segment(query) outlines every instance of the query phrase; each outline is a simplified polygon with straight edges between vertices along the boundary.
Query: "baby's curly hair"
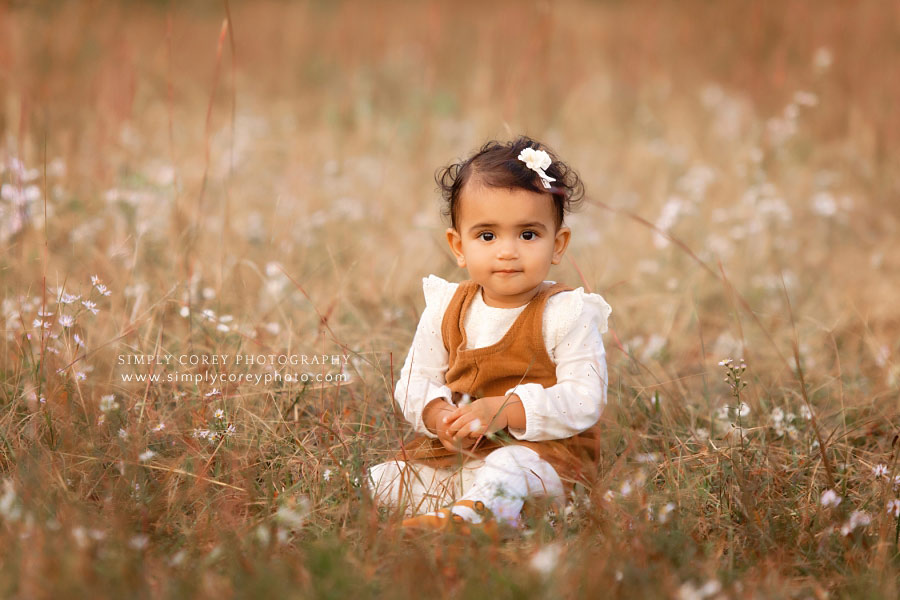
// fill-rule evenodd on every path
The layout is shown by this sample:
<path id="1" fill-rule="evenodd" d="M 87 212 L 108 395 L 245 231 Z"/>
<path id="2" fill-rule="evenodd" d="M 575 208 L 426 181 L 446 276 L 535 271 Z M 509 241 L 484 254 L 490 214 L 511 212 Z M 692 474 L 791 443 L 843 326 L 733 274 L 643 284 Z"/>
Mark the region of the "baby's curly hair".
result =
<path id="1" fill-rule="evenodd" d="M 474 154 L 467 159 L 441 168 L 436 172 L 435 177 L 444 201 L 441 215 L 450 217 L 452 228 L 457 229 L 461 193 L 466 184 L 475 179 L 483 185 L 501 188 L 519 188 L 535 192 L 551 194 L 554 201 L 557 231 L 563 224 L 565 215 L 578 208 L 584 198 L 584 186 L 576 172 L 557 158 L 553 151 L 545 145 L 526 136 L 519 136 L 515 140 L 504 143 L 493 140 L 487 142 Z M 549 189 L 544 187 L 538 174 L 517 158 L 524 148 L 546 151 L 553 162 L 545 173 L 555 179 Z"/>

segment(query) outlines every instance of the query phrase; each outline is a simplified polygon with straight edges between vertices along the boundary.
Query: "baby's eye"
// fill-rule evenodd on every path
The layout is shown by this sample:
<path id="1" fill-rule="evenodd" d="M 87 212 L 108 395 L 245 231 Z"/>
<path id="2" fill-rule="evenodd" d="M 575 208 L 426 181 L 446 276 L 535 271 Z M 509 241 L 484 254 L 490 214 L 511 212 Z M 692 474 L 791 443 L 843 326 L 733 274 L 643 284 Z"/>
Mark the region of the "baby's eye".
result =
<path id="1" fill-rule="evenodd" d="M 538 235 L 536 231 L 527 230 L 522 233 L 522 236 L 532 236 L 530 237 L 525 237 L 526 241 L 530 241 L 536 239 Z"/>
<path id="2" fill-rule="evenodd" d="M 477 236 L 478 239 L 482 239 L 484 241 L 492 241 L 494 237 L 494 234 L 486 231 L 481 233 Z M 488 237 L 482 237 L 484 236 L 490 236 Z"/>

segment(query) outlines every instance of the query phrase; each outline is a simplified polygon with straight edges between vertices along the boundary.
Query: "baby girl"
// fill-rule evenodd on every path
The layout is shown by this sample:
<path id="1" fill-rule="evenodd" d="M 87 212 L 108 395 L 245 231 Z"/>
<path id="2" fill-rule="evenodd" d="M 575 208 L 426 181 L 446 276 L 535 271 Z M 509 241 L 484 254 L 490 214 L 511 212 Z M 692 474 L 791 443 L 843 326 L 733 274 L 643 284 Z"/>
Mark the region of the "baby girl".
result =
<path id="1" fill-rule="evenodd" d="M 470 278 L 455 284 L 432 275 L 422 280 L 426 304 L 393 396 L 418 435 L 401 447 L 391 460 L 368 469 L 368 489 L 377 504 L 405 510 L 404 527 L 498 531 L 498 523 L 520 527 L 522 506 L 528 499 L 542 497 L 561 505 L 576 484 L 589 486 L 598 468 L 599 418 L 607 397 L 607 367 L 601 334 L 606 331 L 611 308 L 601 296 L 546 279 L 551 266 L 560 263 L 572 235 L 563 218 L 584 196 L 580 178 L 545 146 L 524 136 L 507 143 L 489 142 L 468 159 L 440 170 L 437 176 L 451 224 L 445 235 L 459 267 L 466 269 Z"/>

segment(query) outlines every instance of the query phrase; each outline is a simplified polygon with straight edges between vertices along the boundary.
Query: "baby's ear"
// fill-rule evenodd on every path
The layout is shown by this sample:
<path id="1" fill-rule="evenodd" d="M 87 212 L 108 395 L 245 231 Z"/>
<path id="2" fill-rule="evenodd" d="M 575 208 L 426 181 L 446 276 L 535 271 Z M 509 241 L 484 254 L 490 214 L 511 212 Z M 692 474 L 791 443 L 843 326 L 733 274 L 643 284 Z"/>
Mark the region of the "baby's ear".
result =
<path id="1" fill-rule="evenodd" d="M 447 241 L 450 248 L 456 259 L 458 266 L 462 268 L 466 267 L 465 257 L 462 251 L 462 242 L 461 237 L 455 228 L 451 227 L 446 230 Z"/>

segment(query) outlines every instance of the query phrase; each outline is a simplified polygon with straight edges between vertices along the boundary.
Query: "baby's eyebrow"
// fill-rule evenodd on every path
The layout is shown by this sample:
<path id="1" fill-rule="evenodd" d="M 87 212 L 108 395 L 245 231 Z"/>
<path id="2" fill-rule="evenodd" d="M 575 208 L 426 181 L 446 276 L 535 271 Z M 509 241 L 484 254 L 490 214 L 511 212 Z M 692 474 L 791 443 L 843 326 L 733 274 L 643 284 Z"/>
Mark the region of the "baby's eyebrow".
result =
<path id="1" fill-rule="evenodd" d="M 539 222 L 526 222 L 515 225 L 515 227 L 530 227 L 540 229 L 546 231 L 545 225 Z M 470 232 L 482 228 L 496 227 L 499 225 L 496 223 L 483 222 L 473 225 L 469 230 Z"/>

